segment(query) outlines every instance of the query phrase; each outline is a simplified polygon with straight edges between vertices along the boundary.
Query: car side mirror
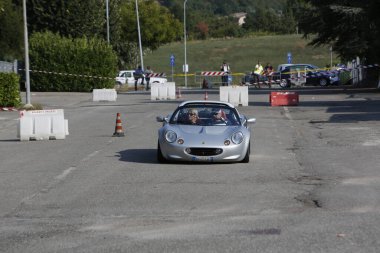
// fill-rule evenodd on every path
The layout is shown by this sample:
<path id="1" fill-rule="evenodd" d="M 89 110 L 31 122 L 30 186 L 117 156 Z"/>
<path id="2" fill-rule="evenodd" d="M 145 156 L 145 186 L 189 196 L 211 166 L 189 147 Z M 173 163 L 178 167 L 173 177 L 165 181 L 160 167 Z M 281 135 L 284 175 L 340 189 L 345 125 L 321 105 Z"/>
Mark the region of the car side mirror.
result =
<path id="1" fill-rule="evenodd" d="M 157 116 L 156 119 L 157 122 L 163 122 L 167 123 L 168 122 L 168 118 L 167 117 Z"/>
<path id="2" fill-rule="evenodd" d="M 252 124 L 256 123 L 256 118 L 250 118 L 246 121 L 249 123 L 253 123 Z"/>

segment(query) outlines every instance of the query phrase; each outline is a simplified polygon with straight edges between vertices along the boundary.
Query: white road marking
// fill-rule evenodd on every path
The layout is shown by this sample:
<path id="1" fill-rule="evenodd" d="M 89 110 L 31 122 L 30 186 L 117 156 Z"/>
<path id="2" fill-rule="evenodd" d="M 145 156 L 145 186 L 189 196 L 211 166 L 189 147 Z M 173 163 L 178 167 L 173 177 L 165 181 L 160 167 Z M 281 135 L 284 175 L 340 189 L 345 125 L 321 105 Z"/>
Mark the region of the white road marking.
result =
<path id="1" fill-rule="evenodd" d="M 76 170 L 76 167 L 71 167 L 69 168 L 64 171 L 59 175 L 54 178 L 59 181 L 63 181 L 69 174 L 75 170 Z"/>
<path id="2" fill-rule="evenodd" d="M 55 177 L 54 178 L 47 186 L 43 188 L 38 192 L 26 197 L 20 201 L 22 205 L 31 201 L 38 196 L 44 193 L 48 192 L 57 185 L 62 182 L 73 172 L 78 168 L 76 166 L 72 166 L 63 171 L 63 172 Z M 102 150 L 97 150 L 87 156 L 80 161 L 84 162 L 88 161 Z M 112 140 L 108 142 L 112 144 Z"/>

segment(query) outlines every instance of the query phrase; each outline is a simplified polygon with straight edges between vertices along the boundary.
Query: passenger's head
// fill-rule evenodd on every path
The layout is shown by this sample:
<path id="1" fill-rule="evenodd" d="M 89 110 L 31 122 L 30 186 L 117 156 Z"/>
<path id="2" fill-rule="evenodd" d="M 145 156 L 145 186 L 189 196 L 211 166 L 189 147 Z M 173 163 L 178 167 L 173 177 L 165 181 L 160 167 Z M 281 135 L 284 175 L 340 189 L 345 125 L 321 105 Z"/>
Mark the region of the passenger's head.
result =
<path id="1" fill-rule="evenodd" d="M 222 111 L 221 109 L 217 109 L 212 112 L 212 117 L 215 119 L 221 119 L 222 117 Z"/>

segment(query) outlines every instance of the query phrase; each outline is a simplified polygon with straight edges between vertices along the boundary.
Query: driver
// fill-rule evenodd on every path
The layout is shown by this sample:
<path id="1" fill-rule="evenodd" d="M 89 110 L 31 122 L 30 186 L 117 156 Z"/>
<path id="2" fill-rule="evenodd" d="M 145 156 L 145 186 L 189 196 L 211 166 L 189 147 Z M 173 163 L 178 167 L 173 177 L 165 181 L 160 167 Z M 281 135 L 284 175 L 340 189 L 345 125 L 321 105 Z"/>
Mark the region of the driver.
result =
<path id="1" fill-rule="evenodd" d="M 200 120 L 198 115 L 198 111 L 195 109 L 189 109 L 188 112 L 188 120 L 189 124 L 196 125 L 200 123 Z"/>

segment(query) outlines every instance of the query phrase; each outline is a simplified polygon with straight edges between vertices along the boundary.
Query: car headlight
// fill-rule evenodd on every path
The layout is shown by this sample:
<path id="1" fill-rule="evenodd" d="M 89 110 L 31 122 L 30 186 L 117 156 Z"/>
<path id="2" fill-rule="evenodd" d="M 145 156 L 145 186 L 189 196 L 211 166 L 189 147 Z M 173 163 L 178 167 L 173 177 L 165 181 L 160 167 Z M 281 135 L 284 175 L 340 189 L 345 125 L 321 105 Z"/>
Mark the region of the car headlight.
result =
<path id="1" fill-rule="evenodd" d="M 177 134 L 173 131 L 170 130 L 165 133 L 165 138 L 167 142 L 172 143 L 177 139 Z"/>
<path id="2" fill-rule="evenodd" d="M 240 144 L 243 140 L 244 136 L 242 132 L 235 132 L 231 137 L 232 142 L 235 144 Z"/>

